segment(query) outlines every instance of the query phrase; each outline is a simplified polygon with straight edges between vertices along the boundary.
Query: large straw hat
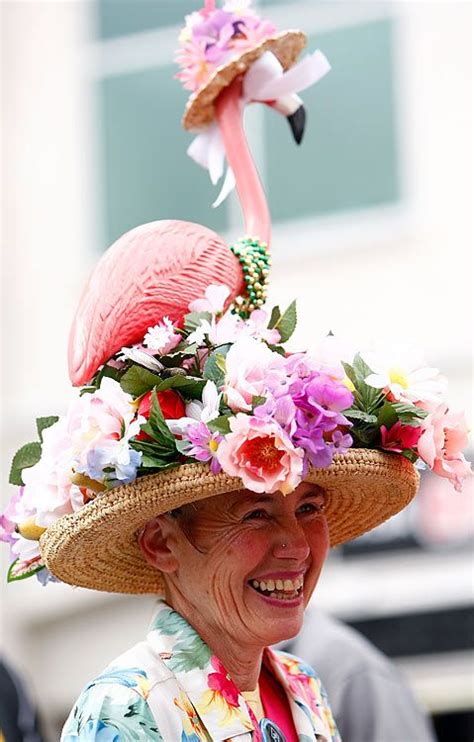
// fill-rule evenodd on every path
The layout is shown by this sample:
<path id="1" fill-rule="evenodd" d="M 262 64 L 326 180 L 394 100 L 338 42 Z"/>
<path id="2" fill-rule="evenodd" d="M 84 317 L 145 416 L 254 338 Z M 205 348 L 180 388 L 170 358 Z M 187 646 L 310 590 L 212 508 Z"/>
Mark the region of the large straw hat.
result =
<path id="1" fill-rule="evenodd" d="M 104 591 L 122 593 L 161 593 L 164 587 L 161 573 L 145 561 L 137 542 L 137 533 L 153 517 L 188 503 L 242 488 L 242 481 L 223 472 L 214 476 L 207 464 L 185 464 L 176 469 L 145 477 L 102 495 L 75 514 L 63 516 L 41 536 L 41 552 L 46 565 L 56 577 L 70 584 Z M 354 538 L 375 527 L 404 508 L 415 497 L 420 478 L 414 466 L 403 456 L 366 449 L 354 449 L 342 456 L 337 456 L 328 469 L 310 468 L 304 481 L 317 484 L 325 490 L 327 498 L 325 512 L 328 523 L 331 546 L 336 546 Z"/>

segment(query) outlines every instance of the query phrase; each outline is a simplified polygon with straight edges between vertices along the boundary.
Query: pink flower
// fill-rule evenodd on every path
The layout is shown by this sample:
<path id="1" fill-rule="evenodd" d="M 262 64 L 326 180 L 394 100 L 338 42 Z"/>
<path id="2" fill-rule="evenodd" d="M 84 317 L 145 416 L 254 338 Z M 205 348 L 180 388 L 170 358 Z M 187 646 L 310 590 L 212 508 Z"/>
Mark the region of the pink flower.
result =
<path id="1" fill-rule="evenodd" d="M 21 505 L 27 512 L 35 514 L 35 521 L 38 526 L 47 527 L 63 515 L 73 512 L 83 505 L 83 499 L 78 487 L 72 484 L 74 453 L 73 442 L 67 427 L 67 420 L 63 416 L 55 424 L 43 431 L 42 455 L 38 463 L 31 467 L 23 470 L 22 477 L 25 485 Z"/>
<path id="2" fill-rule="evenodd" d="M 398 421 L 388 429 L 382 425 L 380 429 L 381 435 L 381 447 L 386 450 L 399 453 L 407 449 L 415 449 L 417 443 L 422 432 L 422 428 L 407 425 L 403 425 L 400 421 Z"/>
<path id="3" fill-rule="evenodd" d="M 208 61 L 206 57 L 206 47 L 205 40 L 187 40 L 177 52 L 175 60 L 182 70 L 176 74 L 176 78 L 182 82 L 184 88 L 188 90 L 195 91 L 201 87 L 209 78 L 213 70 L 213 66 Z"/>
<path id="4" fill-rule="evenodd" d="M 463 413 L 451 412 L 444 402 L 437 407 L 433 408 L 431 412 L 422 422 L 422 432 L 417 447 L 419 455 L 423 460 L 435 473 L 452 481 L 456 490 L 461 492 L 463 479 L 472 474 L 471 466 L 462 453 L 462 449 L 466 447 L 468 442 L 468 430 Z"/>
<path id="5" fill-rule="evenodd" d="M 226 397 L 228 406 L 235 412 L 242 411 L 250 411 L 253 397 L 263 395 L 267 385 L 269 373 L 277 370 L 285 378 L 284 359 L 278 354 L 273 352 L 263 343 L 249 337 L 242 337 L 237 340 L 226 355 L 226 372 L 223 390 Z"/>
<path id="6" fill-rule="evenodd" d="M 247 333 L 252 337 L 258 340 L 263 340 L 272 345 L 279 344 L 281 337 L 279 331 L 276 329 L 268 329 L 268 324 L 267 311 L 260 309 L 255 309 L 250 315 L 244 326 Z"/>
<path id="7" fill-rule="evenodd" d="M 190 312 L 209 312 L 212 314 L 221 314 L 224 310 L 225 304 L 230 294 L 230 290 L 228 286 L 224 284 L 211 284 L 206 288 L 204 297 L 196 299 L 190 302 L 189 306 Z"/>
<path id="8" fill-rule="evenodd" d="M 239 694 L 235 685 L 224 666 L 216 656 L 211 656 L 211 663 L 216 672 L 208 674 L 207 680 L 209 688 L 219 693 L 230 706 L 237 707 L 239 706 Z"/>
<path id="9" fill-rule="evenodd" d="M 217 456 L 224 471 L 230 475 L 240 477 L 245 487 L 251 491 L 271 493 L 278 491 L 287 494 L 295 489 L 301 481 L 303 470 L 303 452 L 301 448 L 295 448 L 289 437 L 277 423 L 270 419 L 260 419 L 239 412 L 235 417 L 230 419 L 231 432 L 225 436 L 218 449 Z"/>

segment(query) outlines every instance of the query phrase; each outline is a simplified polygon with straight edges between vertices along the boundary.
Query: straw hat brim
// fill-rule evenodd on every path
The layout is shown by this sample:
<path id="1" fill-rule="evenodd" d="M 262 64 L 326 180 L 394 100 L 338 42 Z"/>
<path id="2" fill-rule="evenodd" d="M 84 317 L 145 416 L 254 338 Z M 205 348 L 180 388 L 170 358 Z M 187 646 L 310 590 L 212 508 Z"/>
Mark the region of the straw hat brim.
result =
<path id="1" fill-rule="evenodd" d="M 137 542 L 137 532 L 152 518 L 185 504 L 228 492 L 242 489 L 242 481 L 223 472 L 214 476 L 207 464 L 185 464 L 175 469 L 144 477 L 101 495 L 76 513 L 64 516 L 46 530 L 40 541 L 41 552 L 46 565 L 55 576 L 66 583 L 102 591 L 122 593 L 162 593 L 164 586 L 161 573 L 145 561 Z M 320 485 L 327 494 L 325 513 L 327 519 L 331 546 L 336 546 L 367 532 L 403 509 L 415 497 L 420 477 L 414 466 L 404 456 L 366 449 L 353 449 L 343 456 L 336 456 L 331 466 L 325 469 L 310 468 L 304 481 Z"/>
<path id="2" fill-rule="evenodd" d="M 299 55 L 306 44 L 306 35 L 300 31 L 289 30 L 276 35 L 269 37 L 250 50 L 242 53 L 216 69 L 208 81 L 189 97 L 182 121 L 183 128 L 190 130 L 199 129 L 209 124 L 214 119 L 214 101 L 222 90 L 226 87 L 239 75 L 244 74 L 251 65 L 266 51 L 271 51 L 279 60 L 284 70 L 289 69 L 296 61 Z"/>

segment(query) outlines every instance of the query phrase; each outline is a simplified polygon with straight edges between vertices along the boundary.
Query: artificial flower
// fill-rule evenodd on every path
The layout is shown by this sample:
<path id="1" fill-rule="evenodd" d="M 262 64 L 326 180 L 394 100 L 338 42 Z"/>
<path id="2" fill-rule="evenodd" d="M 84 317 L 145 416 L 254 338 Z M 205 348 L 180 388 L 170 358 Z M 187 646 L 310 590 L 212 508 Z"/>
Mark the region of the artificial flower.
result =
<path id="1" fill-rule="evenodd" d="M 187 426 L 186 431 L 186 440 L 182 441 L 178 441 L 177 445 L 180 452 L 187 456 L 192 457 L 201 462 L 211 461 L 210 466 L 212 474 L 218 474 L 221 470 L 221 466 L 217 457 L 218 447 L 223 438 L 222 434 L 215 432 L 211 432 L 207 425 L 203 422 L 196 422 Z"/>
<path id="2" fill-rule="evenodd" d="M 228 286 L 224 284 L 211 284 L 206 288 L 204 297 L 192 301 L 189 305 L 189 310 L 199 312 L 209 312 L 212 314 L 219 314 L 223 312 L 226 301 L 230 294 L 230 290 Z"/>
<path id="3" fill-rule="evenodd" d="M 383 425 L 380 428 L 381 442 L 381 446 L 384 450 L 388 450 L 393 452 L 400 453 L 407 449 L 411 450 L 415 450 L 418 441 L 422 432 L 422 428 L 414 426 L 401 424 L 401 420 L 397 422 L 389 428 Z"/>
<path id="4" fill-rule="evenodd" d="M 290 438 L 275 421 L 262 419 L 241 413 L 230 418 L 231 432 L 225 435 L 217 450 L 217 457 L 224 471 L 231 476 L 237 476 L 241 478 L 244 485 L 249 490 L 260 493 L 264 492 L 271 493 L 278 491 L 287 494 L 295 489 L 301 481 L 303 470 L 303 449 L 294 446 Z"/>
<path id="5" fill-rule="evenodd" d="M 181 340 L 181 335 L 175 332 L 175 327 L 169 318 L 166 315 L 159 323 L 152 327 L 149 327 L 144 339 L 143 344 L 158 354 L 165 355 L 175 348 Z"/>
<path id="6" fill-rule="evenodd" d="M 122 347 L 117 359 L 120 361 L 128 360 L 138 364 L 152 371 L 157 372 L 162 371 L 164 367 L 163 364 L 153 357 L 153 354 L 150 350 L 146 349 L 141 345 L 130 347 Z"/>
<path id="7" fill-rule="evenodd" d="M 223 389 L 228 406 L 234 412 L 251 410 L 253 398 L 263 395 L 267 387 L 268 372 L 272 370 L 284 377 L 284 359 L 278 354 L 272 351 L 264 344 L 250 337 L 241 337 L 233 344 L 226 356 L 226 370 Z"/>
<path id="8" fill-rule="evenodd" d="M 258 340 L 262 340 L 271 345 L 275 345 L 279 343 L 281 338 L 279 331 L 274 328 L 272 329 L 268 328 L 268 316 L 266 311 L 262 309 L 254 309 L 244 324 L 243 332 Z"/>
<path id="9" fill-rule="evenodd" d="M 156 392 L 161 411 L 165 420 L 169 419 L 173 420 L 181 418 L 186 415 L 186 410 L 184 402 L 180 395 L 172 389 Z M 138 414 L 146 420 L 149 419 L 151 408 L 153 392 L 149 391 L 141 397 L 138 407 Z M 149 435 L 141 430 L 137 436 L 137 440 L 151 440 Z"/>
<path id="10" fill-rule="evenodd" d="M 366 384 L 375 388 L 384 390 L 392 400 L 413 403 L 436 403 L 441 401 L 445 392 L 447 384 L 446 379 L 441 376 L 438 369 L 425 366 L 421 354 L 415 351 L 400 348 L 391 350 L 384 356 L 370 352 L 364 353 L 364 359 L 372 371 L 365 380 Z"/>
<path id="11" fill-rule="evenodd" d="M 208 380 L 205 385 L 202 392 L 202 401 L 198 400 L 194 400 L 186 404 L 183 410 L 183 415 L 176 416 L 176 419 L 168 419 L 167 424 L 172 433 L 176 435 L 185 435 L 189 426 L 199 422 L 207 423 L 218 417 L 220 413 L 220 405 L 222 393 L 218 392 L 217 388 L 214 382 Z"/>
<path id="12" fill-rule="evenodd" d="M 433 408 L 429 415 L 423 420 L 421 425 L 422 431 L 417 446 L 418 453 L 423 461 L 438 475 L 450 479 L 457 491 L 461 491 L 463 480 L 472 475 L 471 465 L 465 458 L 461 450 L 468 445 L 468 428 L 463 413 L 452 412 L 444 402 Z"/>

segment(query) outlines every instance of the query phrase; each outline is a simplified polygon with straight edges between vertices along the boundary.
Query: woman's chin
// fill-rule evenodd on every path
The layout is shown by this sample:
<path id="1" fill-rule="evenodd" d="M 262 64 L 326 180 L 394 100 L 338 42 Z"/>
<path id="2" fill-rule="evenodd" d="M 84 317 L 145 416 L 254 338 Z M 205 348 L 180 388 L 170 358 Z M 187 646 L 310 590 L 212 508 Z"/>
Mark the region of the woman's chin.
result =
<path id="1" fill-rule="evenodd" d="M 258 616 L 264 625 L 268 645 L 277 643 L 293 637 L 301 630 L 306 602 L 302 590 L 298 595 L 282 597 L 271 595 L 264 595 L 250 586 L 247 586 L 247 597 L 252 608 L 252 612 Z"/>

